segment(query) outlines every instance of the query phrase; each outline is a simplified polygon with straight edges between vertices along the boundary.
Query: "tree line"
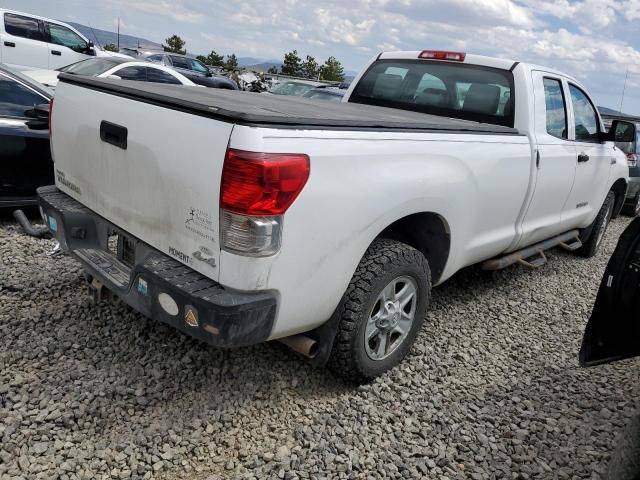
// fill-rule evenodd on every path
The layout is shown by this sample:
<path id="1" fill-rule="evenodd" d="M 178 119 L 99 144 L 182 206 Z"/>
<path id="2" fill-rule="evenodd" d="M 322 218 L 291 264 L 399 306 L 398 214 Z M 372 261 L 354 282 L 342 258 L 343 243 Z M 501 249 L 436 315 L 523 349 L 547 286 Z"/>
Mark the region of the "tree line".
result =
<path id="1" fill-rule="evenodd" d="M 330 56 L 321 66 L 314 57 L 307 55 L 304 61 L 298 56 L 297 49 L 285 54 L 282 66 L 279 72 L 277 66 L 272 66 L 267 73 L 276 74 L 280 74 L 317 80 L 336 81 L 344 81 L 344 69 L 341 64 L 335 57 Z M 207 56 L 199 55 L 196 58 L 207 65 L 232 70 L 238 69 L 238 61 L 235 53 L 225 56 L 217 53 L 213 49 Z M 174 34 L 166 39 L 162 46 L 164 51 L 186 55 L 185 41 L 179 36 Z"/>
<path id="2" fill-rule="evenodd" d="M 344 69 L 340 62 L 335 57 L 330 56 L 321 66 L 313 56 L 307 55 L 304 61 L 298 55 L 297 49 L 285 54 L 283 63 L 279 72 L 275 66 L 271 67 L 267 73 L 280 73 L 286 75 L 314 79 L 333 81 L 344 81 Z"/>

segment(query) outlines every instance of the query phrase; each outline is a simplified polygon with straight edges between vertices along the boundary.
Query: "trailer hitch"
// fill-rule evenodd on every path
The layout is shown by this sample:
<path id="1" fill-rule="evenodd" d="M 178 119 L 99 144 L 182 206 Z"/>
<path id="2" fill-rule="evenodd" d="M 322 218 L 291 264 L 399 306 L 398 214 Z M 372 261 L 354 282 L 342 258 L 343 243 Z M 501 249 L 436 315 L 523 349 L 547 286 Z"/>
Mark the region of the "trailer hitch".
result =
<path id="1" fill-rule="evenodd" d="M 18 223 L 22 228 L 26 235 L 32 236 L 36 238 L 51 238 L 51 234 L 48 228 L 35 228 L 28 219 L 22 210 L 18 209 L 13 212 L 13 216 Z"/>

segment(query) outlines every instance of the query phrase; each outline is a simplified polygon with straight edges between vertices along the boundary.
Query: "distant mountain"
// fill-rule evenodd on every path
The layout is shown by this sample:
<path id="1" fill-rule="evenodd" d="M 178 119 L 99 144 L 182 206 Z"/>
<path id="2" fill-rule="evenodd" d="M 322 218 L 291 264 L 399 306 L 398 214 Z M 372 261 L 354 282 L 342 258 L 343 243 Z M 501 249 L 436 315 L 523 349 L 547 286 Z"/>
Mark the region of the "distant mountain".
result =
<path id="1" fill-rule="evenodd" d="M 279 72 L 282 65 L 281 61 L 277 63 L 271 62 L 261 62 L 263 63 L 249 64 L 239 64 L 240 66 L 249 70 L 261 72 L 267 72 L 271 68 L 275 66 Z"/>
<path id="2" fill-rule="evenodd" d="M 103 46 L 110 43 L 117 45 L 117 33 L 89 27 L 89 26 L 71 22 L 67 22 L 79 31 L 86 37 L 97 45 Z M 135 48 L 139 45 L 144 48 L 153 49 L 161 49 L 162 45 L 144 38 L 124 34 L 120 33 L 120 47 L 131 47 Z"/>
<path id="3" fill-rule="evenodd" d="M 620 115 L 621 113 L 620 111 L 605 107 L 601 106 L 597 106 L 598 110 L 601 113 L 599 114 L 612 115 Z"/>

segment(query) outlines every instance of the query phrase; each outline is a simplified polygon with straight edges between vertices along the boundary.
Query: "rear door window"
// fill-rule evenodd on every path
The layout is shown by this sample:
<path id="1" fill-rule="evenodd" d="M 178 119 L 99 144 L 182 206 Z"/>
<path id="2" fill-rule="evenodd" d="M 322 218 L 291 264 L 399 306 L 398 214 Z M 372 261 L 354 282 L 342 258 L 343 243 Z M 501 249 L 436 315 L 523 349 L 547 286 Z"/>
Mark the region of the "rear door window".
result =
<path id="1" fill-rule="evenodd" d="M 559 79 L 547 78 L 543 78 L 546 112 L 546 132 L 553 136 L 562 139 L 567 139 L 567 123 L 566 104 L 562 87 L 562 83 Z"/>
<path id="2" fill-rule="evenodd" d="M 36 19 L 20 15 L 9 13 L 4 13 L 4 22 L 5 30 L 8 34 L 24 38 L 43 41 L 44 37 L 40 28 L 39 21 Z"/>
<path id="3" fill-rule="evenodd" d="M 512 127 L 514 120 L 513 74 L 507 70 L 454 62 L 408 59 L 410 60 L 380 60 L 371 65 L 359 82 L 349 100 L 351 102 L 389 107 Z"/>

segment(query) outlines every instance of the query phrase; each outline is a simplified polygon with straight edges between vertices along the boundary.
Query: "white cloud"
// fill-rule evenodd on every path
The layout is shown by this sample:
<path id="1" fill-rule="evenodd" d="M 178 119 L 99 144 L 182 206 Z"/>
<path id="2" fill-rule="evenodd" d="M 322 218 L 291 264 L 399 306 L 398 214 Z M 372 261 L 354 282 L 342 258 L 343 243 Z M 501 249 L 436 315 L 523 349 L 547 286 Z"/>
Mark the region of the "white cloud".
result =
<path id="1" fill-rule="evenodd" d="M 136 0 L 132 1 L 124 0 L 107 0 L 107 5 L 113 8 L 118 9 L 124 13 L 138 12 L 146 14 L 150 16 L 159 16 L 168 17 L 178 22 L 191 23 L 201 23 L 206 16 L 202 13 L 198 12 L 195 8 L 186 6 L 187 2 L 160 0 Z"/>
<path id="2" fill-rule="evenodd" d="M 159 15 L 177 22 L 170 28 L 187 40 L 187 48 L 193 52 L 215 51 L 267 58 L 282 58 L 283 53 L 296 48 L 301 56 L 311 54 L 321 61 L 330 56 L 338 57 L 349 69 L 358 69 L 373 55 L 382 50 L 418 50 L 426 48 L 451 49 L 538 63 L 566 71 L 605 93 L 613 85 L 622 84 L 620 77 L 628 68 L 632 76 L 640 73 L 640 0 L 447 0 L 307 0 L 241 0 L 232 2 L 219 0 L 105 0 L 108 5 L 119 8 L 118 15 L 124 16 L 128 12 L 143 14 L 149 22 Z M 640 114 L 640 92 L 632 88 L 626 95 L 636 100 Z M 188 33 L 190 23 L 198 23 L 197 32 Z M 130 20 L 142 25 L 141 14 Z"/>

